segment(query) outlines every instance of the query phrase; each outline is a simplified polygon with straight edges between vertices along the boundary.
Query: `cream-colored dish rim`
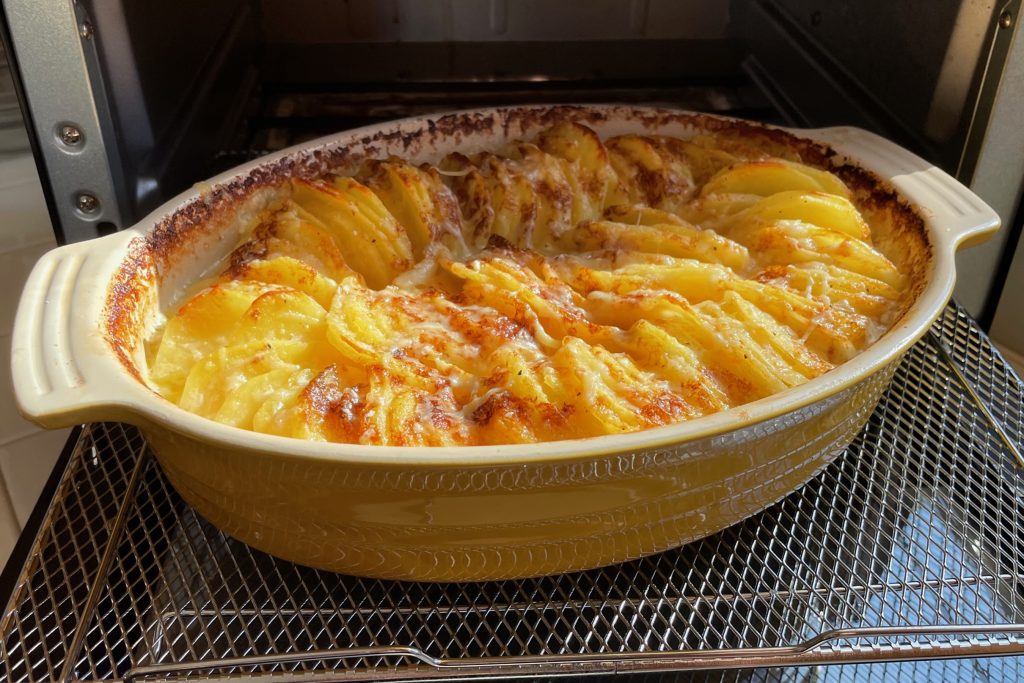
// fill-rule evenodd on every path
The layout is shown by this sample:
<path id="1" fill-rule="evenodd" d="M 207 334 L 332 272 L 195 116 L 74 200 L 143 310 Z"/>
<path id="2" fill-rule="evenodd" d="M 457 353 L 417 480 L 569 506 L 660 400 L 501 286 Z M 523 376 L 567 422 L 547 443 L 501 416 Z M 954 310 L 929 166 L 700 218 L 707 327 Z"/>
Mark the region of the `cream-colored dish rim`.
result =
<path id="1" fill-rule="evenodd" d="M 981 241 L 1000 227 L 996 213 L 956 179 L 896 144 L 867 131 L 849 126 L 818 129 L 778 129 L 831 148 L 843 158 L 887 181 L 923 218 L 932 257 L 927 284 L 899 322 L 874 344 L 846 363 L 804 384 L 748 404 L 684 422 L 625 434 L 521 445 L 442 447 L 407 447 L 325 443 L 268 435 L 224 425 L 188 412 L 160 397 L 128 372 L 104 338 L 102 324 L 107 291 L 134 238 L 145 235 L 175 210 L 204 195 L 196 188 L 172 198 L 130 229 L 102 238 L 57 248 L 42 257 L 30 276 L 18 308 L 12 346 L 12 373 L 18 407 L 29 420 L 52 427 L 99 419 L 140 419 L 222 447 L 352 463 L 455 466 L 482 466 L 575 459 L 664 448 L 741 429 L 818 403 L 864 379 L 897 359 L 926 332 L 951 295 L 955 281 L 954 254 L 961 245 Z M 203 193 L 283 158 L 320 149 L 339 149 L 380 131 L 416 131 L 442 116 L 438 113 L 348 131 L 298 145 L 241 165 L 202 184 Z M 578 108 L 582 111 L 607 113 L 610 123 L 596 128 L 631 128 L 628 116 L 667 111 L 607 104 Z M 467 116 L 506 111 L 550 108 L 546 106 L 470 110 L 453 114 Z"/>

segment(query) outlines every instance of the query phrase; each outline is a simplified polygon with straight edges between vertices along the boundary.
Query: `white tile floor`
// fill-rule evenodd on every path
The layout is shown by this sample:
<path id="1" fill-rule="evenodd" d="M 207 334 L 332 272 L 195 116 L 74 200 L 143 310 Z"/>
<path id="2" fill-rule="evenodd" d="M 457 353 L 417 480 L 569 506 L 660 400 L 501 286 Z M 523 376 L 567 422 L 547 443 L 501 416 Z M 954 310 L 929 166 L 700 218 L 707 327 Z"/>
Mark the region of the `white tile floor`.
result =
<path id="1" fill-rule="evenodd" d="M 17 157 L 0 157 L 0 565 L 4 564 L 67 438 L 67 430 L 46 432 L 25 421 L 17 412 L 11 387 L 10 366 L 11 333 L 17 304 L 25 280 L 39 256 L 56 245 L 32 157 L 26 153 Z"/>
<path id="2" fill-rule="evenodd" d="M 51 430 L 34 433 L 26 437 L 0 446 L 0 469 L 6 482 L 17 482 L 18 486 L 10 486 L 8 491 L 11 505 L 19 527 L 25 524 L 37 501 L 39 493 L 43 488 L 57 458 L 61 452 L 68 437 L 68 430 Z"/>
<path id="3" fill-rule="evenodd" d="M 994 343 L 1003 355 L 1006 360 L 1016 371 L 1024 379 L 1024 355 L 1018 353 L 1002 344 L 998 340 L 994 340 Z"/>

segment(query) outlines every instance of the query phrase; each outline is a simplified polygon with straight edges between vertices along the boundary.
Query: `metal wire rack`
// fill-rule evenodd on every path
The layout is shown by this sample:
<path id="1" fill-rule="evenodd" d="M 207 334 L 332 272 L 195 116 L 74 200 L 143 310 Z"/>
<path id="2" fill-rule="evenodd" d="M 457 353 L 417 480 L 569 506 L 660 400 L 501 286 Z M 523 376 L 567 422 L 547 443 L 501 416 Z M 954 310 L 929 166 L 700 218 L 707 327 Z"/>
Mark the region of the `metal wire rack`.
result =
<path id="1" fill-rule="evenodd" d="M 910 351 L 865 430 L 837 461 L 810 483 L 766 511 L 719 534 L 659 556 L 588 572 L 525 580 L 470 584 L 420 584 L 369 580 L 321 572 L 272 558 L 230 539 L 203 521 L 172 491 L 135 429 L 114 423 L 84 429 L 0 623 L 0 680 L 16 682 L 238 677 L 273 680 L 354 678 L 414 679 L 522 675 L 539 676 L 797 666 L 783 671 L 705 674 L 703 680 L 806 680 L 812 673 L 815 680 L 1019 680 L 1024 640 L 1024 472 L 1013 459 L 1024 439 L 1024 386 L 966 314 L 951 303 L 929 335 Z M 821 663 L 893 661 L 814 671 Z M 986 660 L 947 659 L 981 655 L 1004 656 Z"/>

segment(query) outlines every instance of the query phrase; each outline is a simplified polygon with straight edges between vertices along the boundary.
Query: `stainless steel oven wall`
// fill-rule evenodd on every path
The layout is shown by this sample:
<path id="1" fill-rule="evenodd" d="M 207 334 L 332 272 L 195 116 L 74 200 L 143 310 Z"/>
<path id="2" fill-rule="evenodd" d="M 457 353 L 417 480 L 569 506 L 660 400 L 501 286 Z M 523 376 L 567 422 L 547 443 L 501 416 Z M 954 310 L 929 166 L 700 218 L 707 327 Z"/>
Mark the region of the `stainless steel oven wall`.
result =
<path id="1" fill-rule="evenodd" d="M 737 49 L 728 42 L 729 3 L 716 0 L 352 0 L 343 3 L 320 0 L 264 0 L 260 3 L 263 46 L 262 77 L 265 82 L 333 84 L 342 92 L 345 84 L 373 81 L 476 83 L 573 80 L 610 82 L 637 79 L 660 82 L 672 78 L 716 78 L 738 75 Z"/>
<path id="2" fill-rule="evenodd" d="M 59 239 L 73 241 L 95 236 L 104 224 L 120 226 L 126 197 L 126 181 L 119 162 L 118 135 L 113 126 L 110 103 L 98 73 L 92 25 L 79 7 L 66 0 L 4 0 L 4 13 L 11 40 L 10 53 L 28 110 L 26 120 L 36 139 L 37 160 L 51 204 L 51 211 Z"/>
<path id="3" fill-rule="evenodd" d="M 247 0 L 182 0 L 160 4 L 159 11 L 148 0 L 4 0 L 4 11 L 41 162 L 48 177 L 58 236 L 63 241 L 77 241 L 128 226 L 165 198 L 162 186 L 181 187 L 194 179 L 195 168 L 221 143 L 218 139 L 246 79 L 254 80 L 255 16 Z"/>
<path id="4" fill-rule="evenodd" d="M 196 172 L 223 143 L 256 80 L 257 27 L 253 5 L 249 0 L 177 0 L 160 3 L 157 11 L 152 0 L 88 0 L 102 73 L 121 140 L 121 164 L 130 180 L 131 223 L 167 198 L 169 189 L 176 193 L 199 179 Z"/>
<path id="5" fill-rule="evenodd" d="M 1011 56 L 1003 80 L 1002 94 L 989 131 L 991 142 L 987 147 L 990 154 L 1005 158 L 985 165 L 991 176 L 988 182 L 993 186 L 1005 185 L 1001 193 L 1007 201 L 1016 194 L 1018 203 L 1015 212 L 1017 230 L 1024 219 L 1024 208 L 1019 203 L 1024 191 L 1021 179 L 1024 175 L 1024 145 L 1021 141 L 1024 106 L 1024 31 L 1017 31 L 1011 49 Z M 1016 247 L 1012 255 L 1007 247 L 1003 255 L 1006 272 L 1002 293 L 994 312 L 991 334 L 1014 354 L 1018 368 L 1024 369 L 1024 297 L 1020 296 L 1024 288 L 1024 241 L 1018 231 Z M 1001 170 L 998 164 L 1005 161 L 1005 165 Z"/>
<path id="6" fill-rule="evenodd" d="M 263 25 L 266 41 L 273 43 L 414 42 L 462 41 L 466 42 L 620 40 L 637 38 L 714 40 L 725 37 L 729 16 L 728 3 L 717 0 L 426 0 L 349 0 L 345 2 L 326 2 L 322 0 L 261 0 Z"/>

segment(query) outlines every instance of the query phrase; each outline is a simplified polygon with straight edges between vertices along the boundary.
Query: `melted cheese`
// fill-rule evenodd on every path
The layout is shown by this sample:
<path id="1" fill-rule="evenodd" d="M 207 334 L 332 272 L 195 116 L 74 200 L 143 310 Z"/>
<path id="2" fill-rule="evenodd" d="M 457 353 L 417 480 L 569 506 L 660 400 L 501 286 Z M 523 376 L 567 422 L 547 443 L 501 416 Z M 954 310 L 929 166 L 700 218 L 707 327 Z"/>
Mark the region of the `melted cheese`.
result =
<path id="1" fill-rule="evenodd" d="M 886 329 L 906 292 L 905 276 L 874 244 L 872 227 L 839 177 L 791 160 L 746 156 L 707 137 L 689 141 L 631 135 L 603 142 L 586 127 L 568 122 L 498 152 L 445 158 L 438 167 L 414 167 L 399 159 L 367 162 L 354 176 L 292 182 L 238 245 L 222 275 L 192 293 L 148 343 L 151 383 L 165 397 L 198 414 L 236 427 L 308 439 L 376 444 L 441 446 L 545 441 L 632 431 L 700 416 L 770 395 L 822 374 L 864 348 Z"/>

